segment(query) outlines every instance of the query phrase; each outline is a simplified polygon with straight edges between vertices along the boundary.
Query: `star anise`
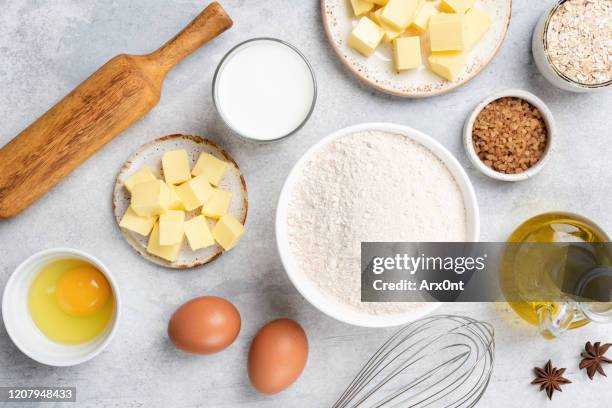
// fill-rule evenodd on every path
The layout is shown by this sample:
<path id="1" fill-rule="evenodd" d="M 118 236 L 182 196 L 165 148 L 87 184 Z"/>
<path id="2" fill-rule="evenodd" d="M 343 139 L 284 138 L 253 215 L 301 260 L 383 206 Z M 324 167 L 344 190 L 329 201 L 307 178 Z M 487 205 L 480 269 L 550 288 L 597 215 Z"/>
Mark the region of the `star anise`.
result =
<path id="1" fill-rule="evenodd" d="M 550 359 L 544 368 L 535 367 L 534 370 L 536 374 L 536 378 L 530 384 L 540 385 L 540 391 L 545 390 L 549 399 L 552 399 L 552 396 L 555 390 L 562 392 L 561 385 L 570 383 L 572 382 L 562 376 L 566 369 L 564 368 L 553 368 Z"/>
<path id="2" fill-rule="evenodd" d="M 594 345 L 589 342 L 587 342 L 585 346 L 585 351 L 581 353 L 582 360 L 578 368 L 582 369 L 586 368 L 588 376 L 592 380 L 596 372 L 599 372 L 601 375 L 606 376 L 601 363 L 612 363 L 612 360 L 608 359 L 604 355 L 612 345 L 609 343 L 601 345 L 601 343 L 597 341 Z"/>

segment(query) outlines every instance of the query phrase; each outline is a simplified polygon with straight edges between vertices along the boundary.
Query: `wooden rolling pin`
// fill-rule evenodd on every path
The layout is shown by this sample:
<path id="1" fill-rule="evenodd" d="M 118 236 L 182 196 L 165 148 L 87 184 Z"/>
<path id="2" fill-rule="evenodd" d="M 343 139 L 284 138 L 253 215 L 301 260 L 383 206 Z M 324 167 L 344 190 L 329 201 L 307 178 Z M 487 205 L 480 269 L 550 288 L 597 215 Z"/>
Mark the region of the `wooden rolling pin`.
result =
<path id="1" fill-rule="evenodd" d="M 13 217 L 33 203 L 63 178 L 121 132 L 136 122 L 158 103 L 164 78 L 170 69 L 205 43 L 217 36 L 232 26 L 232 20 L 217 2 L 211 4 L 177 35 L 156 51 L 147 55 L 118 55 L 109 61 L 0 150 L 0 218 Z"/>

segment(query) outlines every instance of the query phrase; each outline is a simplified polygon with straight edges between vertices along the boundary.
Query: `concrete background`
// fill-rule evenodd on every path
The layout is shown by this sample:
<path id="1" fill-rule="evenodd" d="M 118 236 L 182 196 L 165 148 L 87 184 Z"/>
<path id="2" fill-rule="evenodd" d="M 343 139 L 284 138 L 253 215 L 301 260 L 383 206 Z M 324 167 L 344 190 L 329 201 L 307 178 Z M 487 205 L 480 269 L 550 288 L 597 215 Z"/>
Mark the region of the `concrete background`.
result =
<path id="1" fill-rule="evenodd" d="M 405 100 L 386 96 L 359 84 L 339 63 L 325 40 L 317 0 L 303 1 L 225 0 L 224 5 L 235 21 L 235 27 L 169 73 L 159 106 L 140 122 L 120 136 L 19 217 L 0 223 L 0 283 L 2 287 L 16 266 L 35 251 L 58 246 L 75 247 L 96 255 L 113 270 L 121 287 L 125 309 L 117 336 L 104 353 L 84 365 L 71 368 L 54 368 L 41 366 L 17 351 L 0 324 L 0 386 L 76 386 L 79 406 L 119 406 L 310 407 L 331 405 L 365 360 L 392 331 L 351 327 L 328 318 L 309 305 L 287 280 L 275 249 L 273 228 L 275 205 L 282 183 L 295 161 L 311 145 L 335 129 L 361 122 L 386 121 L 409 125 L 434 136 L 461 160 L 474 183 L 482 211 L 482 240 L 503 240 L 522 220 L 548 210 L 567 210 L 587 215 L 611 233 L 610 196 L 612 192 L 610 130 L 611 93 L 576 95 L 555 89 L 535 70 L 530 51 L 531 32 L 538 18 L 551 1 L 515 0 L 511 28 L 499 54 L 480 76 L 452 94 L 424 100 Z M 229 150 L 243 169 L 249 189 L 250 208 L 245 239 L 237 248 L 209 266 L 189 271 L 173 271 L 156 266 L 135 255 L 116 228 L 111 209 L 111 191 L 118 169 L 134 150 L 151 139 L 170 133 L 202 134 Z M 176 33 L 206 5 L 206 1 L 180 0 L 95 1 L 91 0 L 0 0 L 0 146 L 9 140 L 115 53 L 148 53 Z M 272 36 L 291 41 L 307 55 L 316 70 L 319 86 L 318 104 L 310 122 L 296 135 L 284 143 L 261 146 L 244 142 L 231 135 L 218 118 L 211 101 L 211 81 L 214 68 L 225 52 L 236 43 L 255 36 Z M 503 304 L 448 304 L 439 311 L 464 314 L 492 322 L 496 328 L 497 358 L 493 380 L 479 406 L 514 407 L 546 405 L 545 395 L 531 385 L 533 367 L 552 358 L 557 365 L 568 367 L 567 375 L 573 382 L 553 398 L 557 407 L 605 407 L 612 398 L 612 379 L 598 378 L 592 382 L 577 368 L 580 351 L 586 340 L 612 341 L 612 328 L 593 324 L 553 341 L 544 340 Z M 556 116 L 560 135 L 553 158 L 541 174 L 529 181 L 509 185 L 489 180 L 470 167 L 461 147 L 461 128 L 467 113 L 484 97 L 503 88 L 523 88 L 543 98 Z M 283 315 L 298 320 L 307 331 L 311 347 L 308 365 L 298 382 L 284 392 L 272 397 L 257 394 L 250 386 L 244 369 L 251 336 L 266 322 Z M 176 351 L 165 336 L 167 321 L 175 308 L 186 300 L 204 294 L 216 294 L 232 300 L 242 312 L 243 328 L 237 341 L 225 352 L 205 358 Z"/>

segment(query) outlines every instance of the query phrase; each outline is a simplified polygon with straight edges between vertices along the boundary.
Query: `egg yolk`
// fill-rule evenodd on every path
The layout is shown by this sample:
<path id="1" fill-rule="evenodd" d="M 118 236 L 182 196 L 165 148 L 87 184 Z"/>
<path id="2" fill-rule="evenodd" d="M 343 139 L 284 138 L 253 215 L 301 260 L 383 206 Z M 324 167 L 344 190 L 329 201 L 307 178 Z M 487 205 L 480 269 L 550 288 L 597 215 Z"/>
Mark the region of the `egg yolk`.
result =
<path id="1" fill-rule="evenodd" d="M 100 310 L 109 300 L 111 290 L 108 282 L 103 274 L 93 267 L 80 267 L 67 272 L 59 279 L 56 292 L 56 298 L 59 305 L 62 310 L 67 313 L 74 316 L 89 316 L 94 314 Z"/>

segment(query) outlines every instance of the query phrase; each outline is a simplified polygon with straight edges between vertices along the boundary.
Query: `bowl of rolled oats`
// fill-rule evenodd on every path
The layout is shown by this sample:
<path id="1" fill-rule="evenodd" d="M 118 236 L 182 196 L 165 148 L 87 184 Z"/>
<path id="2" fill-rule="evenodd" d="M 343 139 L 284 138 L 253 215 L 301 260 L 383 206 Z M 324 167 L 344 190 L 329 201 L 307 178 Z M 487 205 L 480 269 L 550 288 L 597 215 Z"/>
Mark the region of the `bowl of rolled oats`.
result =
<path id="1" fill-rule="evenodd" d="M 538 68 L 545 78 L 554 85 L 568 91 L 583 92 L 606 89 L 612 85 L 612 8 L 612 0 L 561 0 L 552 6 L 540 19 L 533 33 L 532 44 L 533 57 Z"/>
<path id="2" fill-rule="evenodd" d="M 466 120 L 463 132 L 464 147 L 468 157 L 474 166 L 486 176 L 503 181 L 516 181 L 527 180 L 540 172 L 550 157 L 556 132 L 555 122 L 551 112 L 543 101 L 533 94 L 519 89 L 510 89 L 493 94 L 482 101 Z"/>

